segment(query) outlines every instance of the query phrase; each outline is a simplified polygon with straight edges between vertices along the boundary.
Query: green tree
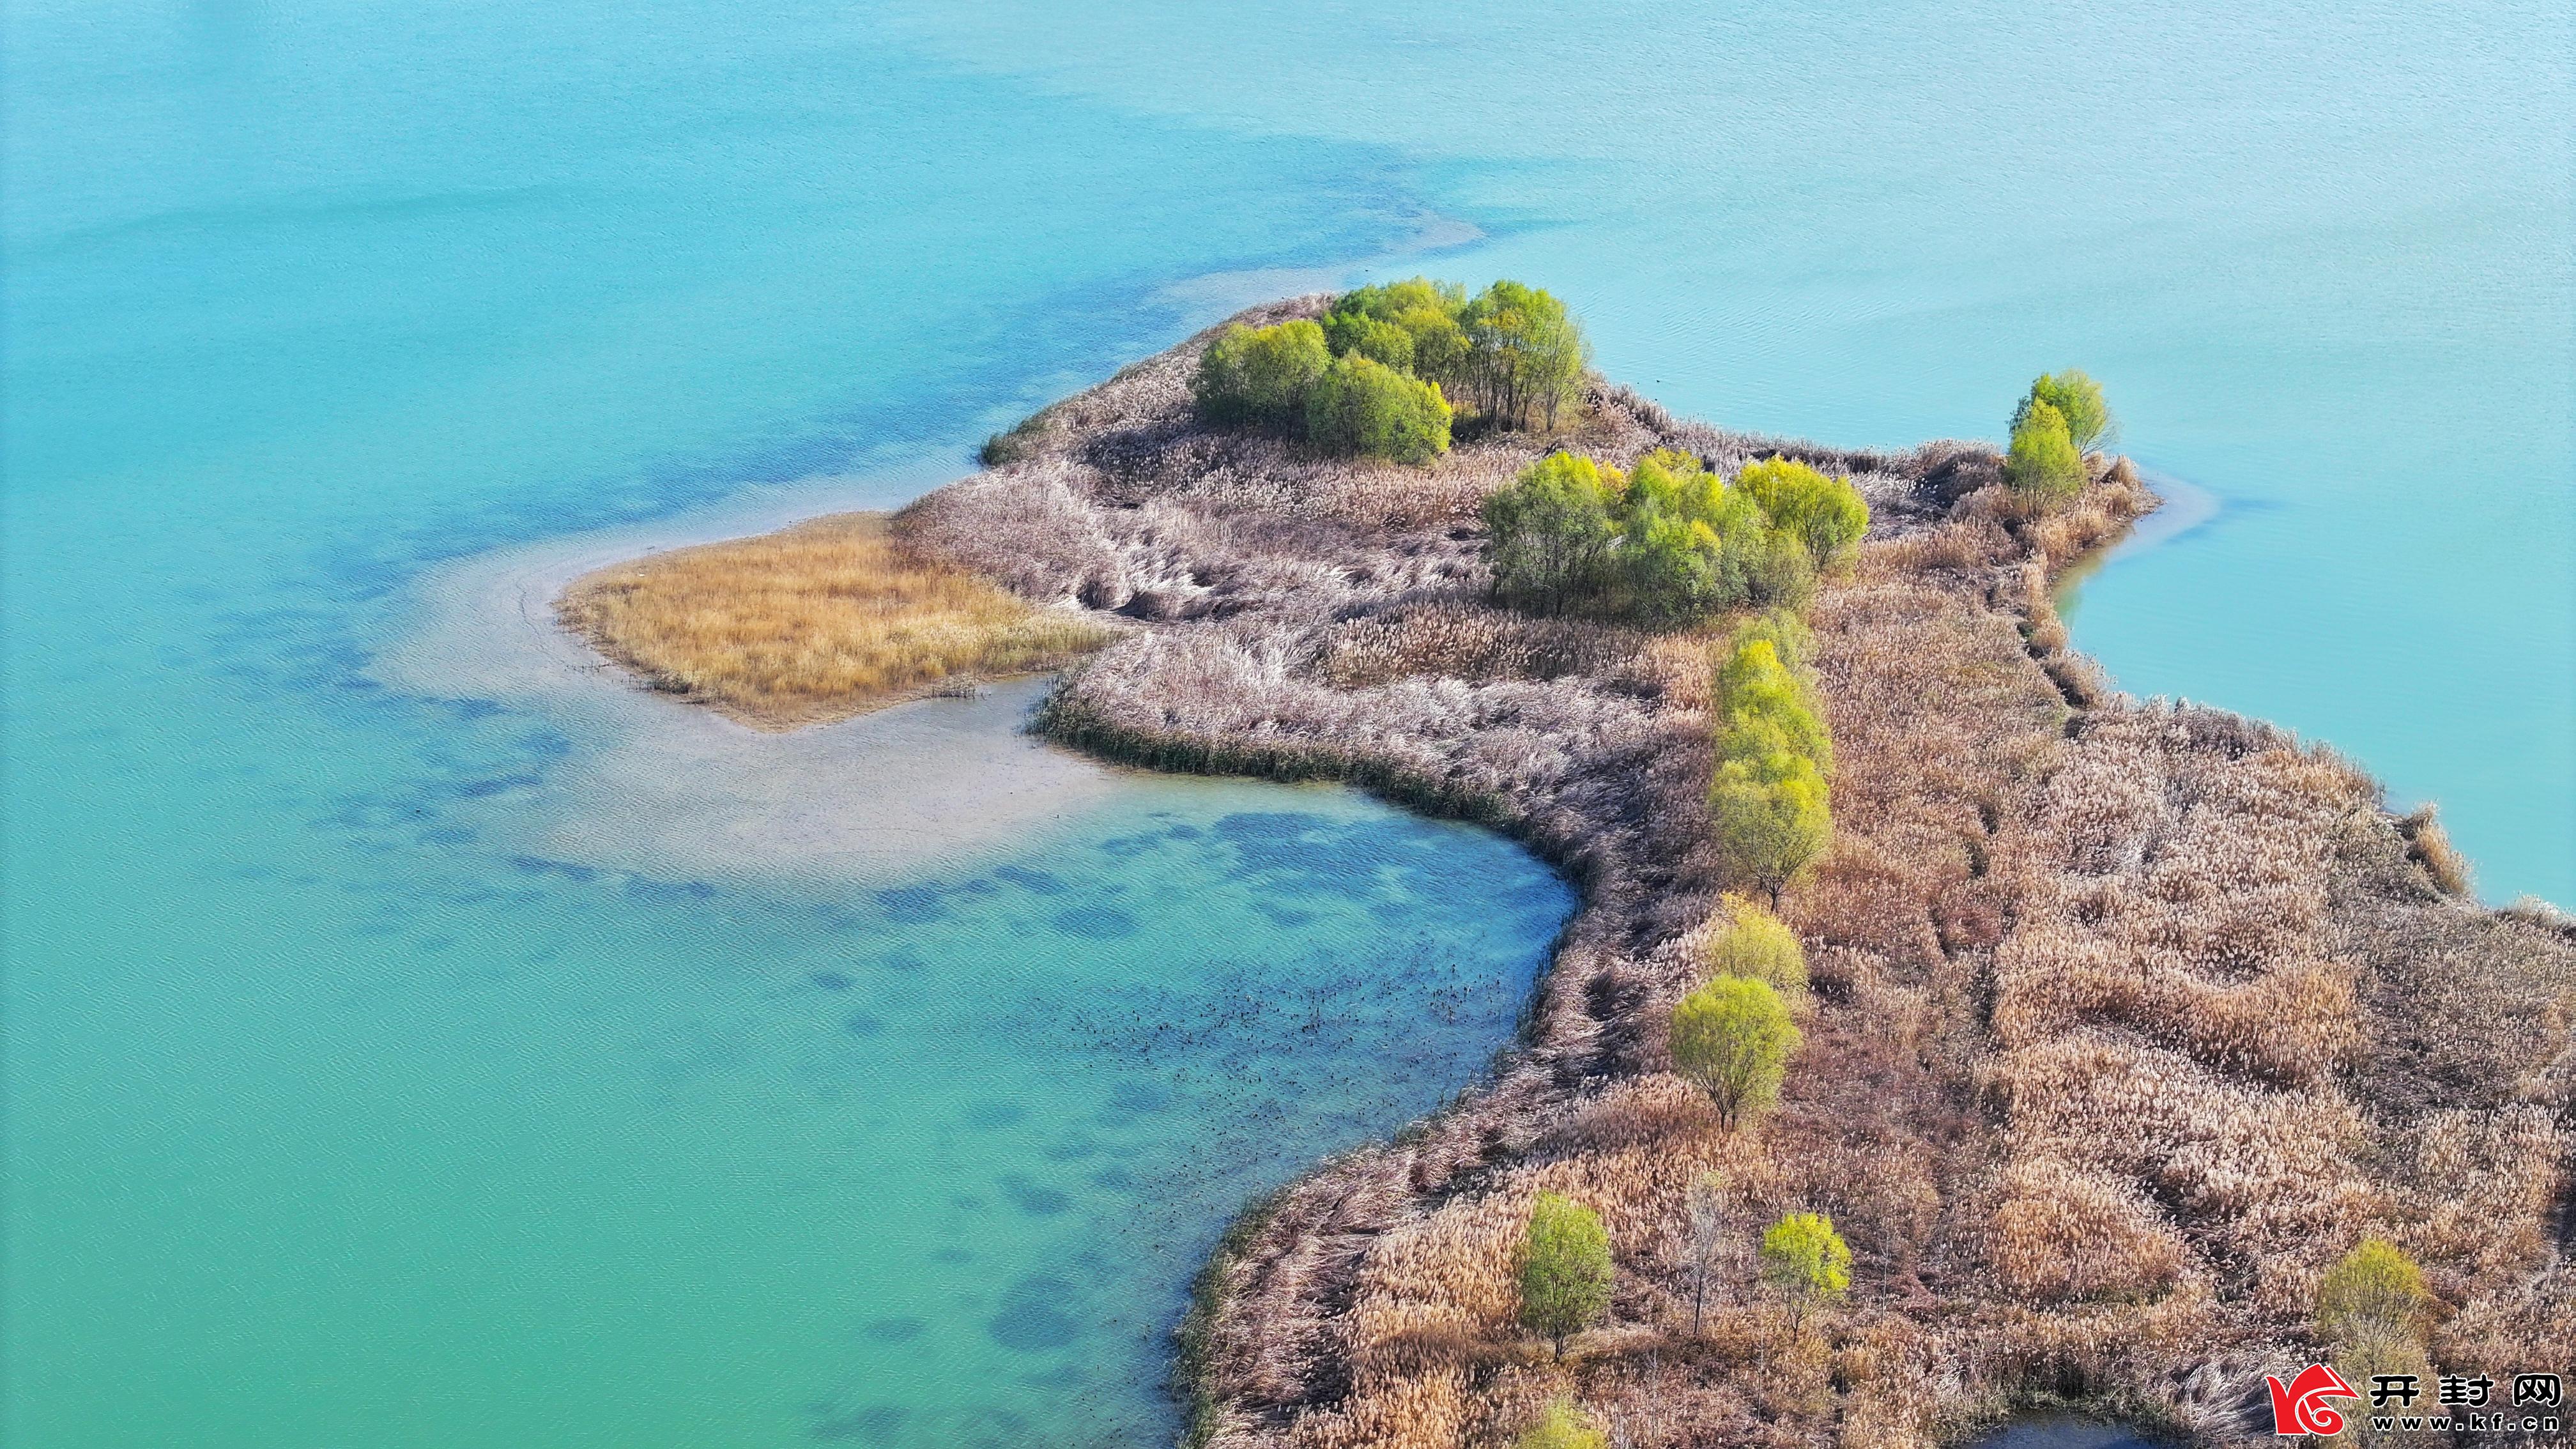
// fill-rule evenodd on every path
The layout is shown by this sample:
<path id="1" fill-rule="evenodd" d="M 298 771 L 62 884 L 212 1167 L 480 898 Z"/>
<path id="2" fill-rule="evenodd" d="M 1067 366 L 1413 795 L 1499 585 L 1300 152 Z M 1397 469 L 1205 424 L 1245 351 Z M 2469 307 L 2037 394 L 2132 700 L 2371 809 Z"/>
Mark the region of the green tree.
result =
<path id="1" fill-rule="evenodd" d="M 1833 766 L 1830 738 L 1807 689 L 1779 657 L 1777 625 L 1764 624 L 1742 634 L 1717 678 L 1719 716 L 1714 739 L 1717 763 L 1709 794 L 1714 838 L 1730 877 L 1765 889 L 1776 907 L 1781 890 L 1829 846 L 1832 828 L 1827 775 Z"/>
<path id="2" fill-rule="evenodd" d="M 1604 1433 L 1596 1427 L 1567 1400 L 1559 1399 L 1550 1403 L 1540 1418 L 1515 1441 L 1515 1449 L 1607 1449 L 1608 1442 Z"/>
<path id="3" fill-rule="evenodd" d="M 1308 391 L 1305 410 L 1310 441 L 1326 451 L 1379 457 L 1406 463 L 1424 463 L 1449 449 L 1452 412 L 1437 384 L 1421 381 L 1355 352 L 1334 360 Z"/>
<path id="4" fill-rule="evenodd" d="M 1261 328 L 1235 326 L 1215 340 L 1202 354 L 1193 387 L 1197 407 L 1209 421 L 1224 424 L 1249 424 L 1280 429 L 1292 427 L 1301 419 L 1308 391 L 1332 361 L 1320 325 L 1301 319 Z"/>
<path id="5" fill-rule="evenodd" d="M 1401 281 L 1360 287 L 1340 295 L 1330 310 L 1333 315 L 1353 316 L 1411 325 L 1411 320 L 1428 314 L 1454 318 L 1468 302 L 1464 287 L 1418 276 Z"/>
<path id="6" fill-rule="evenodd" d="M 2321 1342 L 2350 1347 L 2374 1340 L 2414 1338 L 2419 1332 L 2422 1316 L 2429 1302 L 2418 1267 L 2405 1253 L 2383 1239 L 2368 1236 L 2339 1260 L 2321 1279 L 2316 1301 L 2316 1333 Z"/>
<path id="7" fill-rule="evenodd" d="M 1361 356 L 1400 372 L 1410 373 L 1413 369 L 1415 350 L 1412 334 L 1397 324 L 1368 317 L 1331 312 L 1323 321 L 1328 346 L 1336 357 Z"/>
<path id="8" fill-rule="evenodd" d="M 1512 486 L 1490 497 L 1484 511 L 1490 534 L 1486 551 L 1502 597 L 1520 607 L 1558 614 L 1580 608 L 1665 626 L 1745 605 L 1778 606 L 1802 603 L 1816 573 L 1805 542 L 1774 523 L 1748 489 L 1729 485 L 1695 456 L 1672 449 L 1645 454 L 1628 475 L 1576 455 L 1556 454 L 1525 470 Z"/>
<path id="9" fill-rule="evenodd" d="M 1608 507 L 1608 498 L 1620 480 L 1586 457 L 1556 452 L 1524 469 L 1513 484 L 1488 496 L 1481 510 L 1489 534 L 1484 551 L 1499 594 L 1518 607 L 1557 615 L 1598 588 L 1605 574 L 1615 536 Z"/>
<path id="10" fill-rule="evenodd" d="M 1801 1044 L 1801 1036 L 1778 992 L 1766 982 L 1735 976 L 1720 976 L 1683 999 L 1674 1009 L 1671 1028 L 1671 1051 L 1677 1071 L 1707 1092 L 1723 1123 L 1730 1128 L 1768 1108 L 1777 1099 L 1788 1061 Z"/>
<path id="11" fill-rule="evenodd" d="M 1722 760 L 1709 793 L 1715 840 L 1731 879 L 1762 888 L 1776 904 L 1782 892 L 1830 845 L 1832 829 L 1828 787 L 1813 763 L 1797 755 L 1777 753 L 1754 760 Z"/>
<path id="12" fill-rule="evenodd" d="M 2050 507 L 2070 501 L 2082 493 L 2086 480 L 2083 461 L 2062 414 L 2051 402 L 2031 399 L 2020 412 L 2011 439 L 2004 470 L 2005 481 L 2014 491 Z"/>
<path id="13" fill-rule="evenodd" d="M 1583 375 L 1590 359 L 1590 346 L 1563 303 L 1547 292 L 1500 279 L 1465 304 L 1456 317 L 1468 347 L 1460 379 L 1480 412 L 1507 426 L 1526 426 L 1534 414 L 1553 430 L 1563 409 L 1579 398 Z"/>
<path id="14" fill-rule="evenodd" d="M 1519 1260 L 1520 1322 L 1529 1330 L 1548 1338 L 1561 1359 L 1567 1340 L 1600 1317 L 1608 1308 L 1613 1282 L 1613 1267 L 1607 1233 L 1595 1211 L 1560 1194 L 1541 1192 L 1534 1202 Z"/>
<path id="15" fill-rule="evenodd" d="M 1782 457 L 1748 463 L 1739 473 L 1735 485 L 1749 493 L 1776 527 L 1801 542 L 1817 566 L 1828 564 L 1856 545 L 1866 532 L 1870 515 L 1865 501 L 1847 479 L 1830 478 L 1807 464 Z"/>
<path id="16" fill-rule="evenodd" d="M 1791 1302 L 1795 1316 L 1793 1331 L 1803 1330 L 1804 1315 L 1813 1304 L 1841 1297 L 1849 1289 L 1852 1254 L 1827 1216 L 1811 1213 L 1789 1213 L 1763 1233 L 1757 1253 L 1762 1281 Z"/>
<path id="17" fill-rule="evenodd" d="M 2116 435 L 2116 422 L 2105 401 L 2100 385 L 2080 370 L 2070 369 L 2036 378 L 2012 420 L 2017 432 L 2034 406 L 2043 402 L 2055 408 L 2065 422 L 2072 442 L 2080 452 L 2089 452 Z"/>
<path id="18" fill-rule="evenodd" d="M 1812 631 L 1797 613 L 1789 611 L 1772 611 L 1746 621 L 1731 638 L 1730 643 L 1737 648 L 1758 640 L 1772 645 L 1775 657 L 1785 668 L 1803 669 L 1814 645 Z"/>
<path id="19" fill-rule="evenodd" d="M 2342 1257 L 2321 1279 L 2316 1298 L 2315 1333 L 2347 1381 L 2366 1386 L 2374 1375 L 2414 1375 L 2429 1380 L 2432 1371 L 2425 1348 L 2426 1311 L 2431 1302 L 2416 1264 L 2400 1249 L 2380 1238 L 2368 1236 Z M 2364 1420 L 2347 1431 L 2346 1438 L 2360 1443 L 2398 1442 L 2397 1436 L 2374 1433 Z"/>
<path id="20" fill-rule="evenodd" d="M 1715 743 L 1720 758 L 1754 758 L 1784 750 L 1806 757 L 1822 772 L 1831 772 L 1833 755 L 1829 733 L 1815 709 L 1812 693 L 1780 657 L 1777 635 L 1769 625 L 1742 633 L 1715 680 L 1721 714 Z"/>
<path id="21" fill-rule="evenodd" d="M 1337 357 L 1354 351 L 1455 390 L 1469 346 L 1457 319 L 1467 300 L 1463 288 L 1418 277 L 1404 281 L 1354 289 L 1338 298 L 1322 322 L 1332 351 Z"/>
<path id="22" fill-rule="evenodd" d="M 1674 450 L 1656 450 L 1639 459 L 1614 510 L 1619 539 L 1614 577 L 1618 612 L 1656 625 L 1680 622 L 1744 602 L 1754 589 L 1754 572 L 1745 561 L 1766 549 L 1769 522 L 1749 496 L 1729 488 L 1695 456 Z"/>
<path id="23" fill-rule="evenodd" d="M 1791 999 L 1806 990 L 1808 983 L 1807 965 L 1799 937 L 1767 909 L 1751 901 L 1731 894 L 1725 899 L 1732 923 L 1709 944 L 1707 964 L 1715 974 L 1761 980 Z"/>

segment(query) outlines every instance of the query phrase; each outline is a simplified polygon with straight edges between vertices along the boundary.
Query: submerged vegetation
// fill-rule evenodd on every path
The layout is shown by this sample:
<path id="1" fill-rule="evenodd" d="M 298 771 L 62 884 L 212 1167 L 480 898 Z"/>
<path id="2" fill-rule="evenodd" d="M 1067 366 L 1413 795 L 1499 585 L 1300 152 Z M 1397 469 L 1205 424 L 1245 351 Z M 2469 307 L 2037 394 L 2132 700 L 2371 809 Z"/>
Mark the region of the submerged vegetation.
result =
<path id="1" fill-rule="evenodd" d="M 781 729 L 841 718 L 931 690 L 1055 668 L 1106 642 L 1108 630 L 1071 612 L 1040 609 L 955 564 L 911 550 L 891 533 L 882 515 L 856 514 L 820 519 L 775 534 L 665 552 L 595 572 L 576 581 L 556 605 L 563 622 L 658 689 L 703 702 L 744 723 Z"/>
<path id="2" fill-rule="evenodd" d="M 2155 504 L 2125 460 L 2099 456 L 2081 379 L 2047 378 L 2018 420 L 2032 447 L 1937 442 L 1903 453 L 1843 451 L 1686 423 L 1585 373 L 1555 412 L 1465 371 L 1479 335 L 1456 291 L 1402 283 L 1354 303 L 1298 298 L 1244 315 L 1244 332 L 1309 325 L 1262 347 L 1207 334 L 1007 433 L 1009 461 L 907 509 L 903 537 L 1042 606 L 1136 621 L 1064 681 L 1038 719 L 1052 738 L 1132 763 L 1356 783 L 1395 800 L 1503 828 L 1581 883 L 1585 900 L 1495 1076 L 1396 1140 L 1359 1147 L 1278 1192 L 1211 1262 L 1184 1361 L 1197 1441 L 1230 1449 L 1490 1449 L 1519 1442 L 1814 1449 L 1931 1449 L 2035 1395 L 2075 1397 L 2211 1443 L 2272 1443 L 2262 1377 L 2323 1357 L 2466 1372 L 2561 1361 L 2576 1336 L 2576 1270 L 2564 1234 L 2576 1140 L 2576 932 L 2547 911 L 2491 913 L 2450 892 L 2457 868 L 2426 820 L 2398 821 L 2352 764 L 2254 720 L 2118 695 L 2069 644 L 2048 600 L 2063 571 Z M 1350 463 L 1303 440 L 1314 379 L 1351 357 L 1440 388 L 1461 410 L 1451 451 L 1426 468 Z M 1203 354 L 1228 345 L 1246 399 L 1297 397 L 1294 421 L 1215 422 L 1203 413 Z"/>

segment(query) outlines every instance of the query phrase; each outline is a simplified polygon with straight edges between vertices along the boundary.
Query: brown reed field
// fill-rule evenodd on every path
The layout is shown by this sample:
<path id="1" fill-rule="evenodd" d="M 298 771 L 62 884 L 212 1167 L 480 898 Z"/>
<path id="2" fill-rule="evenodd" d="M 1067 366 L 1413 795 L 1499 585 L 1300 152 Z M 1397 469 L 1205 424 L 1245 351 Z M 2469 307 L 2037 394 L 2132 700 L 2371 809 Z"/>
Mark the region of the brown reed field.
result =
<path id="1" fill-rule="evenodd" d="M 656 689 L 699 702 L 754 728 L 780 730 L 843 718 L 923 694 L 1062 666 L 1106 641 L 1112 630 L 1070 609 L 1043 610 L 964 568 L 906 545 L 881 514 L 849 514 L 816 519 L 776 533 L 669 551 L 594 572 L 576 581 L 556 604 L 561 621 Z"/>
<path id="2" fill-rule="evenodd" d="M 1499 1449 L 1564 1396 L 1629 1449 L 1922 1446 L 1957 1442 L 2019 1403 L 2073 1401 L 2198 1443 L 2273 1443 L 2263 1379 L 2317 1358 L 2310 1309 L 2318 1276 L 2367 1232 L 2413 1254 L 2436 1301 L 2427 1349 L 2445 1371 L 2575 1370 L 2576 930 L 2543 907 L 2491 913 L 2463 897 L 2461 866 L 2428 818 L 2395 819 L 2357 768 L 2257 721 L 2120 696 L 2068 642 L 2049 595 L 2060 574 L 2156 503 L 2123 459 L 2100 459 L 2072 507 L 2037 515 L 2006 491 L 1991 446 L 1943 441 L 1895 455 L 1725 434 L 1602 383 L 1556 437 L 1492 433 L 1419 470 L 1311 458 L 1289 443 L 1199 426 L 1186 381 L 1204 334 L 1014 429 L 1006 462 L 908 508 L 901 535 L 1042 605 L 1142 620 L 1067 677 L 1040 717 L 1060 741 L 1158 767 L 1338 780 L 1511 832 L 1583 889 L 1519 1041 L 1486 1080 L 1413 1129 L 1327 1162 L 1246 1214 L 1207 1268 L 1181 1344 L 1195 1443 L 1238 1449 Z M 1729 887 L 1709 840 L 1711 657 L 1723 628 L 1657 634 L 1496 609 L 1478 551 L 1476 501 L 1554 445 L 1624 465 L 1654 446 L 1690 448 L 1722 470 L 1777 452 L 1854 479 L 1874 514 L 1863 553 L 1808 609 L 1815 690 L 1836 742 L 1833 848 L 1780 903 L 1805 948 L 1812 991 L 1778 1110 L 1734 1132 L 1668 1066 L 1669 1009 L 1701 980 Z M 1602 1215 L 1617 1261 L 1611 1312 L 1560 1360 L 1516 1325 L 1513 1248 L 1538 1192 L 1565 1193 Z M 1850 1295 L 1798 1320 L 1754 1278 L 1752 1236 L 1789 1210 L 1829 1213 L 1854 1252 Z M 1691 1331 L 1690 1189 L 1714 1173 L 1729 1230 L 1704 1322 Z M 1244 314 L 1255 325 L 1321 310 L 1307 297 Z"/>

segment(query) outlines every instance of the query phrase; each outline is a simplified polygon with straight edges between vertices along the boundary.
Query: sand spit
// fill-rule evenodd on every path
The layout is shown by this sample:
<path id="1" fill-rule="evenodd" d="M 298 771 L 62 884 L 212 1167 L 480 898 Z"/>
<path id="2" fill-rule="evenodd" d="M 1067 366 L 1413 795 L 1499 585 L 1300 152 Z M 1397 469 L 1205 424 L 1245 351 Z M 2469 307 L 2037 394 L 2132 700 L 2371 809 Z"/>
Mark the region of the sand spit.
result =
<path id="1" fill-rule="evenodd" d="M 676 524 L 574 537 L 462 559 L 425 580 L 411 631 L 380 656 L 373 672 L 389 686 L 441 697 L 484 697 L 541 714 L 580 745 L 553 773 L 544 798 L 496 823 L 528 854 L 663 879 L 754 877 L 827 883 L 914 873 L 960 857 L 1025 845 L 1131 786 L 1132 775 L 1050 746 L 1023 731 L 1024 720 L 1048 687 L 1042 678 L 995 686 L 974 697 L 932 699 L 790 734 L 757 731 L 680 700 L 641 689 L 555 620 L 554 602 L 576 578 L 638 555 L 762 531 L 819 512 L 885 504 L 947 475 L 936 461 L 854 483 L 822 484 Z"/>

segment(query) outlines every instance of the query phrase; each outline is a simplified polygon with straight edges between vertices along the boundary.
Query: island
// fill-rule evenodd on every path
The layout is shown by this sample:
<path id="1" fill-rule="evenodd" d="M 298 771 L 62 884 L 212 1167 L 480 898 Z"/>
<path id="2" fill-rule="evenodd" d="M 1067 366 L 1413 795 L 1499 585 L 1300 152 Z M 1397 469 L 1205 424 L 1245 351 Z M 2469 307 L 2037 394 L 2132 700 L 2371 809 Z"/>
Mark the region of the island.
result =
<path id="1" fill-rule="evenodd" d="M 2099 447 L 2108 417 L 2079 373 L 2041 377 L 2015 418 L 2012 448 L 1948 440 L 1888 453 L 1745 435 L 1683 419 L 1592 372 L 1577 326 L 1544 291 L 1409 283 L 1262 305 L 1036 414 L 986 447 L 986 468 L 885 518 L 851 517 L 610 570 L 572 588 L 563 618 L 647 681 L 775 729 L 1032 669 L 1064 671 L 1033 727 L 1076 750 L 1157 769 L 1335 781 L 1510 834 L 1565 873 L 1582 895 L 1515 1042 L 1484 1081 L 1405 1133 L 1327 1161 L 1244 1214 L 1205 1269 L 1178 1348 L 1192 1443 L 1213 1446 L 1707 1445 L 1892 1446 L 1956 1442 L 2023 1404 L 2064 1402 L 2201 1442 L 2274 1442 L 2275 1387 L 2319 1363 L 2366 1387 L 2374 1375 L 2514 1374 L 2575 1369 L 2576 926 L 2548 906 L 2482 907 L 2429 811 L 2398 817 L 2361 767 L 2258 720 L 2115 692 L 2055 616 L 2054 585 L 2158 503 L 2129 462 Z"/>

